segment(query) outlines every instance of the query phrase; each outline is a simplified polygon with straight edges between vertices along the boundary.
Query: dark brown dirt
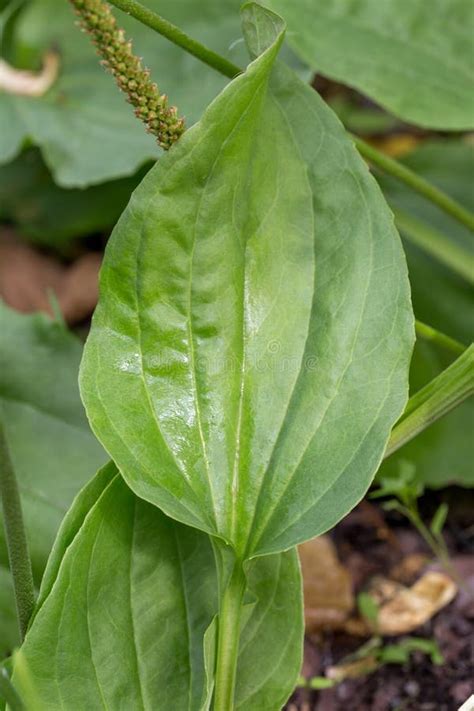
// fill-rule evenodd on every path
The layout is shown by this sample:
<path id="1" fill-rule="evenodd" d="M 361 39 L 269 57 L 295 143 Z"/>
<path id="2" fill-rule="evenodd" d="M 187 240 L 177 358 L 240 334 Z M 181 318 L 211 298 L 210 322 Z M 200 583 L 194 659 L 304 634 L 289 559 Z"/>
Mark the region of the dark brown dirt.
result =
<path id="1" fill-rule="evenodd" d="M 409 663 L 386 665 L 368 676 L 346 680 L 333 688 L 322 691 L 298 689 L 286 707 L 287 711 L 400 711 L 455 711 L 474 691 L 474 557 L 472 516 L 474 493 L 452 487 L 440 493 L 430 492 L 420 502 L 421 511 L 428 521 L 441 500 L 447 500 L 450 507 L 445 536 L 453 563 L 463 581 L 463 588 L 452 602 L 427 623 L 413 632 L 414 636 L 436 640 L 445 660 L 442 665 L 434 665 L 430 658 L 419 652 L 413 653 Z M 419 569 L 412 571 L 407 561 L 416 560 L 418 554 L 431 555 L 422 539 L 409 523 L 397 513 L 386 513 L 380 506 L 364 501 L 335 528 L 332 534 L 340 559 L 351 573 L 356 592 L 364 589 L 375 575 L 393 576 L 395 570 L 409 585 L 420 573 Z M 328 632 L 306 640 L 303 673 L 306 678 L 325 675 L 323 671 L 360 647 L 365 640 L 342 632 Z M 390 638 L 386 641 L 393 644 L 402 638 Z"/>

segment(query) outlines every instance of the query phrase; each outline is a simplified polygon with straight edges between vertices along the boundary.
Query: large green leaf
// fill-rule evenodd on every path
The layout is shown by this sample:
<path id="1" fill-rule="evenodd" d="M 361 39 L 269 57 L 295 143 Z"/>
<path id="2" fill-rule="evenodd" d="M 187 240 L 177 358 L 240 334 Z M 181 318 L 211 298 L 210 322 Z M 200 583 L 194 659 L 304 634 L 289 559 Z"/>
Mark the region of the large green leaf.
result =
<path id="1" fill-rule="evenodd" d="M 105 459 L 104 452 L 90 432 L 80 400 L 77 385 L 77 374 L 82 351 L 81 343 L 60 325 L 41 315 L 26 316 L 15 313 L 0 303 L 0 415 L 11 457 L 19 483 L 35 578 L 39 582 L 60 523 L 74 496 L 90 476 L 91 468 L 97 468 Z M 2 616 L 0 627 L 0 654 L 10 649 L 13 640 L 3 626 L 9 621 Z M 8 561 L 0 513 L 0 565 L 7 569 Z M 8 594 L 6 586 L 2 592 L 2 598 Z M 7 575 L 2 573 L 2 588 Z"/>
<path id="2" fill-rule="evenodd" d="M 416 470 L 417 477 L 427 485 L 436 487 L 454 483 L 470 486 L 474 485 L 472 428 L 474 402 L 468 401 L 431 426 L 384 463 L 380 471 L 382 475 L 397 475 L 400 469 L 408 466 Z M 474 330 L 473 291 L 470 284 L 412 244 L 407 240 L 405 246 L 408 261 L 414 309 L 419 318 L 466 344 L 472 343 Z M 474 209 L 474 195 L 471 188 L 474 165 L 474 148 L 464 141 L 437 140 L 427 142 L 403 159 L 408 166 L 431 181 L 470 209 Z M 466 228 L 396 181 L 385 176 L 379 176 L 379 181 L 388 200 L 395 207 L 413 215 L 446 235 L 465 250 L 474 253 L 472 235 Z M 413 394 L 442 371 L 454 359 L 454 355 L 432 344 L 418 342 L 412 360 L 410 376 L 410 389 Z"/>
<path id="3" fill-rule="evenodd" d="M 60 48 L 61 72 L 58 80 L 43 97 L 35 98 L 9 95 L 0 92 L 0 162 L 11 161 L 27 138 L 40 147 L 56 181 L 66 187 L 83 186 L 122 176 L 132 175 L 143 162 L 160 154 L 154 138 L 148 135 L 115 85 L 113 78 L 105 73 L 88 37 L 81 33 L 75 25 L 75 16 L 68 0 L 33 0 L 17 22 L 12 61 L 17 65 L 32 66 L 51 45 Z M 117 18 L 133 40 L 136 52 L 151 70 L 162 91 L 169 95 L 171 103 L 177 105 L 188 126 L 200 117 L 203 110 L 228 80 L 135 20 L 116 10 Z M 146 4 L 221 54 L 238 63 L 243 60 L 245 54 L 242 42 L 233 42 L 239 39 L 239 0 L 204 0 L 198 3 L 193 0 L 148 0 Z"/>
<path id="4" fill-rule="evenodd" d="M 472 49 L 473 6 L 470 0 L 328 0 L 268 0 L 263 4 L 268 4 L 285 18 L 289 28 L 288 39 L 292 47 L 315 71 L 356 88 L 404 120 L 427 127 L 451 130 L 471 129 L 474 125 L 474 55 Z"/>
<path id="5" fill-rule="evenodd" d="M 314 92 L 283 66 L 278 66 L 267 86 L 281 36 L 278 40 L 216 99 L 204 116 L 150 172 L 135 193 L 109 242 L 101 277 L 101 295 L 82 365 L 82 394 L 92 426 L 135 492 L 177 519 L 223 538 L 243 556 L 281 551 L 330 527 L 363 496 L 380 462 L 391 428 L 406 402 L 408 365 L 414 337 L 405 260 L 390 213 L 375 183 L 335 117 Z"/>
<path id="6" fill-rule="evenodd" d="M 217 613 L 217 578 L 212 548 L 207 535 L 176 523 L 134 495 L 110 463 L 77 498 L 60 531 L 46 574 L 36 615 L 20 652 L 24 673 L 13 676 L 16 685 L 35 710 L 50 711 L 105 708 L 159 711 L 160 709 L 201 710 L 206 685 L 203 648 L 204 633 Z M 252 562 L 249 574 L 249 603 L 238 666 L 236 708 L 248 711 L 271 711 L 282 706 L 294 686 L 301 662 L 302 625 L 300 572 L 295 550 Z"/>

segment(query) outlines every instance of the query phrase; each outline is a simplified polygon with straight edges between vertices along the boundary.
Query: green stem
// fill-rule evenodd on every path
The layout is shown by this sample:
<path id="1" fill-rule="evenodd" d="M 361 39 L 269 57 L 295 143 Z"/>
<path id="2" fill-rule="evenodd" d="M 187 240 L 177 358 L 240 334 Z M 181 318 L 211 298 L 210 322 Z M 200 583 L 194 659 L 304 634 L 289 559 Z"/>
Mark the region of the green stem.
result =
<path id="1" fill-rule="evenodd" d="M 133 17 L 157 32 L 173 43 L 178 46 L 227 77 L 232 78 L 244 71 L 226 59 L 192 38 L 176 26 L 166 20 L 159 15 L 135 0 L 109 0 L 110 3 Z"/>
<path id="2" fill-rule="evenodd" d="M 174 25 L 136 0 L 109 0 L 109 2 L 157 32 L 173 43 L 223 75 L 231 79 L 244 71 L 244 70 L 183 32 L 180 28 Z M 402 164 L 380 152 L 356 136 L 352 136 L 359 151 L 362 155 L 383 170 L 404 182 L 422 195 L 474 231 L 474 215 L 467 210 L 453 199 Z"/>
<path id="3" fill-rule="evenodd" d="M 0 669 L 0 698 L 7 703 L 9 711 L 24 711 L 24 706 L 21 700 L 7 675 L 5 669 Z"/>
<path id="4" fill-rule="evenodd" d="M 417 530 L 420 535 L 447 572 L 459 586 L 464 588 L 464 584 L 457 572 L 451 561 L 446 544 L 441 534 L 437 537 L 431 533 L 423 521 L 419 513 L 417 506 L 411 507 L 397 501 L 397 510 L 408 518 L 408 519 Z"/>
<path id="5" fill-rule="evenodd" d="M 214 711 L 234 711 L 234 696 L 240 632 L 243 596 L 245 591 L 246 581 L 245 576 L 241 562 L 237 561 L 234 566 L 231 576 L 223 594 L 219 614 L 216 671 L 214 706 Z"/>
<path id="6" fill-rule="evenodd" d="M 415 328 L 417 336 L 427 341 L 435 343 L 438 345 L 459 355 L 465 352 L 466 346 L 449 336 L 418 320 L 415 320 Z"/>
<path id="7" fill-rule="evenodd" d="M 362 156 L 382 170 L 404 183 L 436 205 L 442 210 L 466 226 L 471 230 L 474 230 L 474 215 L 452 198 L 420 176 L 406 166 L 381 152 L 358 137 L 352 134 L 350 134 Z"/>
<path id="8" fill-rule="evenodd" d="M 393 209 L 397 228 L 402 232 L 404 237 L 454 271 L 472 285 L 474 282 L 474 259 L 471 253 L 454 243 L 448 237 L 416 218 L 399 210 Z"/>
<path id="9" fill-rule="evenodd" d="M 3 428 L 0 422 L 0 492 L 2 500 L 4 525 L 10 566 L 13 582 L 21 640 L 24 638 L 35 603 L 34 587 L 31 563 L 23 520 L 21 502 L 16 478 Z"/>
<path id="10" fill-rule="evenodd" d="M 384 457 L 386 458 L 396 451 L 437 420 L 446 414 L 474 393 L 474 343 L 446 369 L 413 396 L 409 400 L 403 416 L 392 431 Z"/>

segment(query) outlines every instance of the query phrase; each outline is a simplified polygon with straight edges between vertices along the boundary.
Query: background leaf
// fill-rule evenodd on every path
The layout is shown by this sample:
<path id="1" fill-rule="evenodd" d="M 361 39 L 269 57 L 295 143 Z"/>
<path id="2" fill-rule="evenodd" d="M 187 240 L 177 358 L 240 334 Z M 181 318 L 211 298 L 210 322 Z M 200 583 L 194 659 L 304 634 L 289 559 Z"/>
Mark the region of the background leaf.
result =
<path id="1" fill-rule="evenodd" d="M 206 535 L 171 521 L 156 508 L 135 497 L 110 463 L 77 499 L 60 532 L 48 571 L 39 609 L 21 651 L 22 660 L 34 691 L 35 710 L 94 708 L 103 704 L 111 708 L 150 709 L 200 709 L 204 690 L 203 638 L 217 611 L 217 580 L 212 547 Z M 248 711 L 273 711 L 283 704 L 295 684 L 301 661 L 302 611 L 300 576 L 296 551 L 289 552 L 254 562 L 249 575 L 252 604 L 243 633 L 236 707 Z M 14 681 L 29 700 L 19 675 Z M 93 486 L 98 501 L 89 509 Z M 85 495 L 86 505 L 80 502 Z"/>
<path id="2" fill-rule="evenodd" d="M 415 467 L 418 480 L 433 488 L 453 483 L 469 486 L 474 485 L 474 475 L 471 463 L 474 456 L 474 445 L 472 441 L 472 422 L 474 415 L 474 404 L 471 399 L 435 423 L 383 463 L 380 472 L 382 476 L 397 475 L 404 466 Z M 406 239 L 404 244 L 408 262 L 414 309 L 418 318 L 430 324 L 465 344 L 472 342 L 474 331 L 473 290 L 469 283 L 414 245 Z M 465 141 L 455 140 L 433 140 L 425 143 L 402 159 L 409 167 L 433 182 L 468 208 L 474 210 L 474 196 L 471 188 L 474 165 L 474 148 Z M 386 176 L 378 176 L 379 182 L 390 204 L 414 215 L 427 224 L 435 227 L 470 254 L 474 253 L 472 234 L 463 226 L 398 182 Z M 454 355 L 436 345 L 419 340 L 416 345 L 410 373 L 410 388 L 412 394 L 428 383 L 454 360 Z"/>
<path id="3" fill-rule="evenodd" d="M 22 236 L 43 245 L 55 247 L 63 251 L 67 248 L 71 240 L 110 229 L 115 223 L 128 202 L 131 193 L 148 169 L 149 164 L 143 167 L 132 177 L 119 179 L 85 189 L 67 189 L 57 186 L 37 149 L 29 149 L 20 154 L 14 161 L 0 167 L 0 219 L 14 222 Z"/>
<path id="4" fill-rule="evenodd" d="M 153 137 L 147 134 L 123 96 L 116 87 L 113 78 L 104 71 L 89 39 L 75 25 L 75 16 L 68 0 L 33 0 L 28 5 L 16 24 L 11 61 L 15 66 L 39 66 L 44 51 L 52 47 L 60 48 L 61 72 L 56 84 L 43 97 L 35 98 L 8 95 L 0 91 L 0 123 L 4 129 L 0 135 L 0 162 L 7 162 L 16 155 L 27 138 L 40 147 L 57 183 L 65 187 L 81 187 L 119 177 L 133 175 L 146 160 L 157 158 L 161 153 Z M 114 9 L 114 14 L 133 40 L 135 51 L 152 71 L 154 80 L 186 119 L 187 127 L 195 122 L 208 104 L 228 81 L 216 72 L 137 21 Z M 147 6 L 209 46 L 238 64 L 246 59 L 244 45 L 240 37 L 239 12 L 240 0 L 203 0 L 197 4 L 194 0 L 148 0 Z"/>
<path id="5" fill-rule="evenodd" d="M 225 538 L 243 556 L 281 551 L 332 526 L 363 496 L 380 462 L 391 427 L 404 407 L 413 331 L 405 261 L 390 214 L 377 187 L 337 119 L 313 91 L 282 65 L 274 74 L 268 93 L 265 88 L 277 44 L 273 44 L 242 76 L 232 82 L 208 109 L 204 116 L 151 171 L 134 194 L 109 243 L 101 276 L 101 297 L 87 345 L 82 372 L 82 393 L 92 426 L 137 494 L 152 502 L 174 518 Z"/>
<path id="6" fill-rule="evenodd" d="M 97 468 L 105 459 L 104 452 L 89 430 L 78 394 L 77 373 L 82 350 L 80 342 L 62 326 L 41 315 L 27 316 L 19 315 L 0 303 L 0 327 L 2 335 L 0 349 L 0 413 L 8 446 L 20 487 L 23 509 L 36 583 L 40 582 L 44 567 L 60 523 L 74 496 L 90 475 L 91 468 Z M 12 631 L 7 618 L 2 615 L 0 626 L 0 654 L 5 654 L 16 641 L 3 625 Z M 3 583 L 7 573 L 8 561 L 0 513 L 0 564 L 6 573 L 2 573 L 2 593 L 13 602 Z"/>
<path id="7" fill-rule="evenodd" d="M 473 7 L 470 0 L 411 0 L 407 3 L 396 0 L 295 0 L 268 0 L 267 4 L 284 17 L 288 25 L 288 41 L 301 58 L 316 71 L 330 78 L 352 86 L 406 121 L 426 127 L 449 130 L 467 130 L 473 128 L 474 116 L 474 58 L 472 50 Z"/>

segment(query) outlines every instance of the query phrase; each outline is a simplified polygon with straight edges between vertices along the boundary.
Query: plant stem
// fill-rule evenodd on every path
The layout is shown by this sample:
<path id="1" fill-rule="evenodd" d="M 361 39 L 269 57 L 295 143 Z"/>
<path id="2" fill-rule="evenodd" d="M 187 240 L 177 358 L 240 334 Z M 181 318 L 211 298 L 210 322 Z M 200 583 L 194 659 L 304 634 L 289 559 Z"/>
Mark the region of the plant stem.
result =
<path id="1" fill-rule="evenodd" d="M 24 706 L 16 691 L 8 677 L 5 669 L 0 669 L 0 698 L 7 703 L 9 711 L 25 711 Z"/>
<path id="2" fill-rule="evenodd" d="M 454 271 L 472 285 L 474 282 L 474 259 L 472 254 L 455 243 L 443 234 L 416 218 L 399 210 L 393 209 L 397 228 L 403 232 L 404 237 Z"/>
<path id="3" fill-rule="evenodd" d="M 467 347 L 458 341 L 443 333 L 433 328 L 433 327 L 418 320 L 415 320 L 415 328 L 417 336 L 427 341 L 436 343 L 436 344 L 449 350 L 458 355 L 464 353 Z"/>
<path id="4" fill-rule="evenodd" d="M 2 500 L 4 524 L 10 567 L 13 581 L 21 641 L 24 638 L 35 603 L 34 587 L 31 563 L 23 520 L 21 502 L 16 478 L 2 424 L 0 422 L 0 491 Z"/>
<path id="5" fill-rule="evenodd" d="M 465 400 L 474 393 L 474 343 L 446 369 L 423 388 L 410 398 L 402 418 L 393 429 L 384 456 L 386 458 L 396 451 L 433 423 Z"/>
<path id="6" fill-rule="evenodd" d="M 178 118 L 176 106 L 169 106 L 167 96 L 160 94 L 158 87 L 150 78 L 150 71 L 143 66 L 140 58 L 134 54 L 131 43 L 126 37 L 124 32 L 118 25 L 108 3 L 103 0 L 70 0 L 79 18 L 79 23 L 83 30 L 88 33 L 99 54 L 102 58 L 102 65 L 114 76 L 117 83 L 135 109 L 135 114 L 147 127 L 148 132 L 154 134 L 160 147 L 167 151 L 177 141 L 184 131 L 184 119 Z"/>
<path id="7" fill-rule="evenodd" d="M 420 176 L 406 166 L 381 152 L 358 137 L 352 134 L 350 134 L 362 156 L 382 170 L 404 183 L 436 205 L 442 210 L 453 217 L 471 230 L 474 230 L 474 215 L 452 198 Z"/>
<path id="8" fill-rule="evenodd" d="M 246 580 L 241 561 L 236 561 L 228 584 L 223 593 L 219 614 L 216 671 L 214 706 L 214 711 L 233 711 L 236 674 L 243 598 L 246 584 Z"/>
<path id="9" fill-rule="evenodd" d="M 446 571 L 460 587 L 465 588 L 464 584 L 451 561 L 448 549 L 444 540 L 441 534 L 437 537 L 433 535 L 423 521 L 420 515 L 416 504 L 409 506 L 395 499 L 396 506 L 394 508 L 406 517 L 416 529 L 427 545 L 439 561 Z"/>
<path id="10" fill-rule="evenodd" d="M 227 77 L 232 78 L 242 72 L 242 69 L 189 36 L 178 27 L 169 22 L 156 13 L 135 0 L 109 0 L 109 2 L 157 32 L 176 45 L 180 47 L 190 54 Z"/>

